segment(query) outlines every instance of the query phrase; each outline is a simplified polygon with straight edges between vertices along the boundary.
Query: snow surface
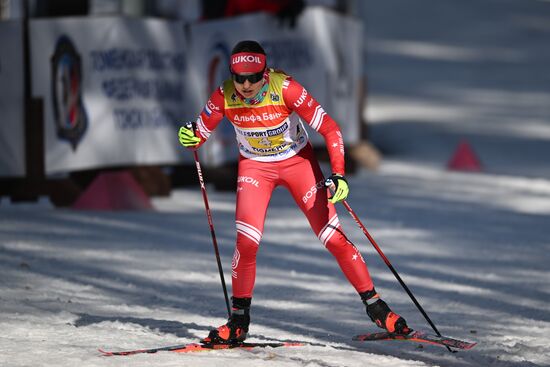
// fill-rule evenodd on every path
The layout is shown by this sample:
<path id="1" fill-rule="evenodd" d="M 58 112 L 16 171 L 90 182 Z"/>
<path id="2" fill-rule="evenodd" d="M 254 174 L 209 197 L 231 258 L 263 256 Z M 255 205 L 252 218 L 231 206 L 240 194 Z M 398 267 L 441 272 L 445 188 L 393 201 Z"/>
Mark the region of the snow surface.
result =
<path id="1" fill-rule="evenodd" d="M 252 314 L 251 341 L 304 341 L 312 344 L 294 348 L 220 351 L 188 354 L 164 353 L 126 357 L 102 357 L 96 348 L 120 350 L 187 343 L 205 335 L 210 327 L 224 323 L 226 311 L 199 187 L 174 190 L 172 197 L 154 199 L 155 212 L 88 212 L 54 208 L 45 200 L 37 204 L 11 204 L 3 199 L 0 205 L 0 366 L 329 366 L 550 366 L 550 256 L 550 75 L 547 70 L 550 60 L 550 3 L 532 0 L 469 1 L 425 0 L 418 2 L 387 0 L 383 2 L 369 1 L 368 45 L 369 99 L 368 113 L 372 140 L 385 151 L 383 164 L 379 171 L 362 171 L 350 177 L 351 194 L 348 201 L 443 334 L 480 343 L 472 350 L 451 354 L 444 348 L 400 342 L 352 342 L 351 335 L 377 330 L 364 313 L 364 307 L 328 252 L 321 246 L 286 190 L 275 190 L 258 259 L 258 273 Z M 343 207 L 339 206 L 340 218 L 349 237 L 363 252 L 377 287 L 389 304 L 416 328 L 430 328 Z M 227 280 L 234 243 L 234 194 L 207 188 Z M 446 171 L 445 166 L 461 138 L 468 140 L 481 159 L 485 171 L 473 174 Z"/>

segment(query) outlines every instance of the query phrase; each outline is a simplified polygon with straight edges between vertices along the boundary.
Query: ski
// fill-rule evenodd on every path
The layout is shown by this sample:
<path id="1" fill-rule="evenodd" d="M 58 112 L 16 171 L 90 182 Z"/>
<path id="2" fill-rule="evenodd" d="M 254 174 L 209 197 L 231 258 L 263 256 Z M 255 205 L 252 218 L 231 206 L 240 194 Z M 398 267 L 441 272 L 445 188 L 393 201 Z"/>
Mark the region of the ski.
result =
<path id="1" fill-rule="evenodd" d="M 363 334 L 354 336 L 352 339 L 358 341 L 394 340 L 398 340 L 418 342 L 460 349 L 468 350 L 474 347 L 478 343 L 464 341 L 444 336 L 439 336 L 422 331 L 414 331 L 406 335 L 384 332 L 379 332 Z"/>
<path id="2" fill-rule="evenodd" d="M 191 343 L 169 346 L 144 349 L 140 349 L 124 351 L 107 351 L 100 349 L 97 350 L 105 356 L 124 356 L 147 353 L 150 354 L 165 351 L 181 353 L 185 353 L 206 351 L 230 349 L 243 349 L 248 350 L 256 348 L 273 348 L 284 347 L 303 346 L 305 343 L 295 342 L 244 342 L 240 343 L 229 344 L 213 343 Z"/>

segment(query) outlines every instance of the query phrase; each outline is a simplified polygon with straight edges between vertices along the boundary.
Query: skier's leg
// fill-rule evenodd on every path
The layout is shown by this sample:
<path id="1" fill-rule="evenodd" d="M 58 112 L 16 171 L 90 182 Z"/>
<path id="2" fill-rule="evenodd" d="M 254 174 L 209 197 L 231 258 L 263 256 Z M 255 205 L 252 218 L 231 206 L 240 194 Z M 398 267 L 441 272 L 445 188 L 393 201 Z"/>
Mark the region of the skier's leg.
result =
<path id="1" fill-rule="evenodd" d="M 328 202 L 328 194 L 324 184 L 324 177 L 317 162 L 307 150 L 303 155 L 304 161 L 288 167 L 283 177 L 286 185 L 297 203 L 305 214 L 312 228 L 320 240 L 336 259 L 340 267 L 348 280 L 354 287 L 359 294 L 366 307 L 367 313 L 373 322 L 379 326 L 391 332 L 402 333 L 406 334 L 410 331 L 404 319 L 390 310 L 388 306 L 379 296 L 375 289 L 366 264 L 358 249 L 350 242 L 342 231 L 334 205 Z"/>
<path id="2" fill-rule="evenodd" d="M 259 248 L 261 238 L 263 233 L 265 217 L 268 204 L 272 194 L 277 176 L 275 167 L 270 164 L 244 159 L 239 162 L 239 171 L 237 187 L 236 208 L 236 223 L 237 237 L 235 250 L 232 263 L 232 291 L 234 297 L 243 298 L 252 298 L 256 269 L 256 254 Z"/>

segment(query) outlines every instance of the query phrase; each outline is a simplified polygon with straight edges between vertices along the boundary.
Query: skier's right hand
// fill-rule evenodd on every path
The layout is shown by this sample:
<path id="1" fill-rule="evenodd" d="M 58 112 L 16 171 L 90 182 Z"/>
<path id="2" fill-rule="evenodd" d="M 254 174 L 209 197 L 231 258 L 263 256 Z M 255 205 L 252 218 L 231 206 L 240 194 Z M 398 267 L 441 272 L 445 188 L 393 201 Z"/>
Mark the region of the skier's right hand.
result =
<path id="1" fill-rule="evenodd" d="M 200 144 L 201 140 L 200 138 L 195 136 L 193 127 L 191 123 L 190 123 L 185 126 L 180 127 L 178 134 L 179 141 L 184 147 L 191 148 L 195 147 Z"/>

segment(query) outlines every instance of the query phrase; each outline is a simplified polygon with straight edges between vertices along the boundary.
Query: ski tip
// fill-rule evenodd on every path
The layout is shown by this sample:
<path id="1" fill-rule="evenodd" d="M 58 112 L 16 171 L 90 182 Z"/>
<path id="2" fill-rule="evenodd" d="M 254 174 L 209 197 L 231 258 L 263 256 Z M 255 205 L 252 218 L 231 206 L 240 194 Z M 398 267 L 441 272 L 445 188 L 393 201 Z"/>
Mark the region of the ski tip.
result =
<path id="1" fill-rule="evenodd" d="M 396 340 L 416 342 L 425 343 L 463 350 L 468 350 L 473 348 L 478 342 L 470 342 L 440 335 L 436 335 L 423 331 L 416 331 L 408 334 L 398 334 L 386 332 L 376 332 L 352 336 L 352 340 L 357 341 L 381 341 Z"/>
<path id="2" fill-rule="evenodd" d="M 463 347 L 460 349 L 469 350 L 471 349 L 477 345 L 477 342 L 464 342 Z"/>
<path id="3" fill-rule="evenodd" d="M 112 356 L 113 354 L 112 352 L 104 351 L 103 349 L 99 348 L 98 347 L 98 351 L 104 356 Z"/>

